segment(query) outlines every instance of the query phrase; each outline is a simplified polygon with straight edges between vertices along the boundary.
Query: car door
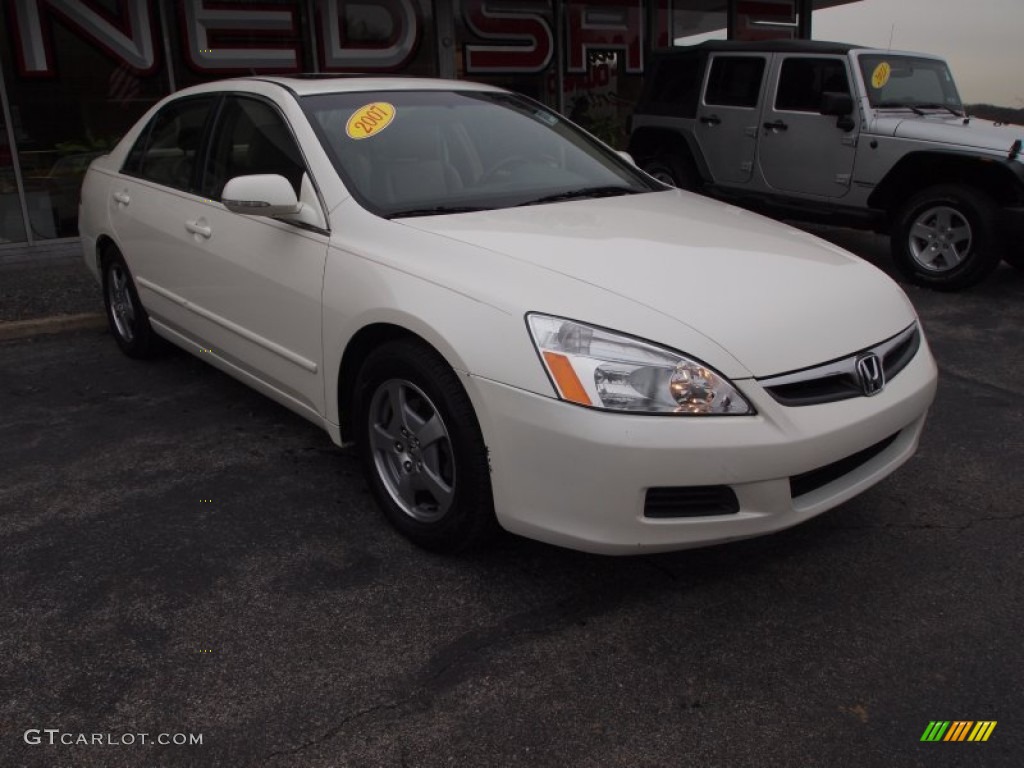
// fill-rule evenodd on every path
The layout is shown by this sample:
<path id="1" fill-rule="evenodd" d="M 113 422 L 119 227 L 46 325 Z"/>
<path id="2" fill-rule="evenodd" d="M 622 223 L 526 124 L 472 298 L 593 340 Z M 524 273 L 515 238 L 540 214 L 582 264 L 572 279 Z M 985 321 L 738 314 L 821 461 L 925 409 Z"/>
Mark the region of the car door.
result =
<path id="1" fill-rule="evenodd" d="M 218 97 L 214 94 L 182 98 L 168 103 L 153 117 L 132 148 L 118 177 L 110 187 L 109 215 L 120 248 L 134 278 L 140 299 L 154 323 L 191 334 L 198 333 L 197 318 L 183 303 L 173 287 L 181 282 L 179 272 L 186 253 L 194 248 L 187 226 L 198 202 L 197 173 L 203 144 Z"/>
<path id="2" fill-rule="evenodd" d="M 316 414 L 323 414 L 321 308 L 323 279 L 328 242 L 326 220 L 308 169 L 288 122 L 272 102 L 254 95 L 232 94 L 224 99 L 215 122 L 198 195 L 185 218 L 186 229 L 191 224 L 190 247 L 180 254 L 180 265 L 170 289 L 185 300 L 197 316 L 203 341 L 213 355 L 269 385 L 291 405 Z M 309 207 L 317 224 L 233 213 L 220 202 L 222 190 L 230 178 L 255 174 L 280 174 L 290 182 L 300 200 Z"/>
<path id="3" fill-rule="evenodd" d="M 698 145 L 716 184 L 745 184 L 751 180 L 758 138 L 758 109 L 767 63 L 766 54 L 713 54 L 710 59 L 701 102 L 698 111 L 695 133 Z"/>
<path id="4" fill-rule="evenodd" d="M 850 190 L 861 118 L 857 111 L 845 118 L 820 114 L 822 95 L 827 92 L 850 94 L 850 75 L 845 57 L 797 55 L 779 55 L 773 69 L 777 83 L 773 97 L 766 100 L 758 156 L 760 170 L 768 187 L 781 192 L 823 198 L 839 198 Z"/>

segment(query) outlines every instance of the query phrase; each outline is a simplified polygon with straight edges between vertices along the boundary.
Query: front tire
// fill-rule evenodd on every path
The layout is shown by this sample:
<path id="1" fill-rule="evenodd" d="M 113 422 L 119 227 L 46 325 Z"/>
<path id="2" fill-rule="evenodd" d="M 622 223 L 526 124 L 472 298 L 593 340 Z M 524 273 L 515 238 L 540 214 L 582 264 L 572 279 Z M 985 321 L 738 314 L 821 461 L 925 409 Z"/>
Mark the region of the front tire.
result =
<path id="1" fill-rule="evenodd" d="M 1003 249 L 996 230 L 995 204 L 987 194 L 975 188 L 952 185 L 939 185 L 926 189 L 912 197 L 898 212 L 891 234 L 892 255 L 899 270 L 912 282 L 939 290 L 953 291 L 969 287 L 981 281 L 995 269 L 1003 256 Z"/>
<path id="2" fill-rule="evenodd" d="M 1003 257 L 1004 262 L 1010 266 L 1018 270 L 1024 270 L 1024 250 L 1019 250 L 1015 252 L 1004 252 Z M 1017 247 L 1020 248 L 1019 244 Z"/>
<path id="3" fill-rule="evenodd" d="M 642 169 L 657 180 L 670 186 L 689 191 L 698 191 L 699 181 L 696 169 L 692 167 L 692 162 L 683 159 L 676 155 L 669 155 L 665 154 L 643 161 L 641 165 Z"/>
<path id="4" fill-rule="evenodd" d="M 159 339 L 153 331 L 146 312 L 141 303 L 131 274 L 121 254 L 112 248 L 104 254 L 102 261 L 102 283 L 105 309 L 109 328 L 122 352 L 131 358 L 150 358 L 160 351 Z"/>
<path id="5" fill-rule="evenodd" d="M 497 532 L 487 451 L 471 402 L 453 370 L 435 351 L 420 342 L 404 339 L 386 343 L 369 354 L 359 372 L 354 393 L 353 408 L 359 453 L 366 479 L 377 502 L 389 522 L 415 544 L 432 551 L 454 553 L 481 546 Z"/>

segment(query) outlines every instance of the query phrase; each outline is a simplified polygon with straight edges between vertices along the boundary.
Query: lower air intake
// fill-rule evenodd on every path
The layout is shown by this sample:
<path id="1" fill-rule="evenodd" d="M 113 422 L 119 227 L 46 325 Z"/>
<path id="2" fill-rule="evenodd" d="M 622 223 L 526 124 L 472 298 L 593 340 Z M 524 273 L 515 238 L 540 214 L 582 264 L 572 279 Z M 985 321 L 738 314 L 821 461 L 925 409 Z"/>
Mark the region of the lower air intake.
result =
<path id="1" fill-rule="evenodd" d="M 691 487 L 669 487 L 651 488 L 647 490 L 644 511 L 644 517 L 655 519 L 690 518 L 735 514 L 739 512 L 739 503 L 733 490 L 727 486 L 693 486 Z"/>

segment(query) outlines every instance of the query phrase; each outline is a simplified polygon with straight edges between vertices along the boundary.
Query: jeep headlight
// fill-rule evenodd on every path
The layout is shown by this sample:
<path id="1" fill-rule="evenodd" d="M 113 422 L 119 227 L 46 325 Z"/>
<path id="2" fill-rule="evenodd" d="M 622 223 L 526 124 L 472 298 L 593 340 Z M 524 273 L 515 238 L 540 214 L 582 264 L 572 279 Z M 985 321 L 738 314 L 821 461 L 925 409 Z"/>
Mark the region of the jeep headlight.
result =
<path id="1" fill-rule="evenodd" d="M 753 409 L 730 381 L 704 364 L 666 348 L 625 335 L 563 318 L 531 313 L 527 320 L 533 342 L 560 397 L 564 400 L 590 407 L 618 411 L 681 415 L 741 415 L 753 413 Z"/>

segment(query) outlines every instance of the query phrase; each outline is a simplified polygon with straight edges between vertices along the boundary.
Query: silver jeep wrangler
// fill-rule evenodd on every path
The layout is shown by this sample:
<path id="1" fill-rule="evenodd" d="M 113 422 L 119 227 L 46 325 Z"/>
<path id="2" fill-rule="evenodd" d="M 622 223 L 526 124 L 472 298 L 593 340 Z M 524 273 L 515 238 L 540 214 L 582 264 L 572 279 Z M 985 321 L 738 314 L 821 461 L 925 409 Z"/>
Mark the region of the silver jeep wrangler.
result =
<path id="1" fill-rule="evenodd" d="M 863 48 L 851 45 L 813 41 L 738 42 L 718 41 L 666 52 L 653 58 L 643 93 L 633 115 L 629 151 L 641 167 L 663 182 L 697 191 L 781 217 L 868 228 L 891 235 L 892 255 L 900 271 L 913 281 L 939 289 L 954 290 L 973 285 L 988 275 L 1002 260 L 1024 269 L 1024 127 L 1000 125 L 966 116 L 947 64 L 935 56 Z"/>

